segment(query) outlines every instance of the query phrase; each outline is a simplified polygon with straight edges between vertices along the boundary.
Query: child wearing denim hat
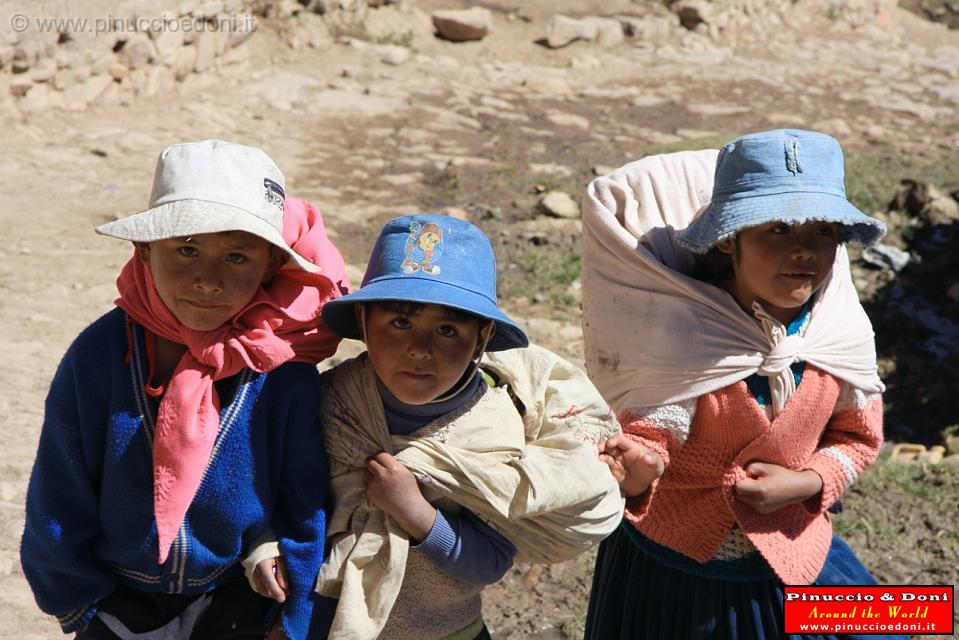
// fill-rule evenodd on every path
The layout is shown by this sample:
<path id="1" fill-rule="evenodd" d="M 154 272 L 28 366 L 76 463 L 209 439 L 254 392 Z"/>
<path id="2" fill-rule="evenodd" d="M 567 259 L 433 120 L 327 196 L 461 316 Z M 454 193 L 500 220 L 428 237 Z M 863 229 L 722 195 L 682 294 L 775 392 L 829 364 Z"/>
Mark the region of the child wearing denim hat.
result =
<path id="1" fill-rule="evenodd" d="M 328 638 L 418 640 L 490 638 L 482 619 L 480 595 L 485 585 L 498 581 L 515 561 L 559 562 L 583 552 L 610 533 L 619 522 L 622 503 L 619 488 L 597 456 L 596 443 L 619 432 L 618 424 L 597 391 L 580 370 L 545 349 L 530 345 L 524 331 L 497 307 L 495 259 L 488 238 L 473 224 L 445 216 L 413 215 L 388 221 L 373 250 L 362 288 L 325 306 L 323 316 L 328 326 L 340 336 L 365 340 L 367 352 L 323 374 L 321 416 L 331 468 L 331 489 L 334 505 L 328 529 L 330 555 L 320 572 L 317 591 L 335 600 Z"/>
<path id="2" fill-rule="evenodd" d="M 273 623 L 275 604 L 249 590 L 239 559 L 266 529 L 276 532 L 285 554 L 289 593 L 278 624 L 287 638 L 304 638 L 314 601 L 313 582 L 324 552 L 327 471 L 321 435 L 315 430 L 317 363 L 334 352 L 340 339 L 322 325 L 321 307 L 347 288 L 342 257 L 326 236 L 320 213 L 307 202 L 285 198 L 283 175 L 262 150 L 216 140 L 168 146 L 159 156 L 149 210 L 99 227 L 99 233 L 134 242 L 134 255 L 119 273 L 117 306 L 84 330 L 65 354 L 50 388 L 36 461 L 30 480 L 21 555 L 23 569 L 41 609 L 57 617 L 64 631 L 83 639 L 179 638 L 214 639 L 263 638 Z"/>
<path id="3" fill-rule="evenodd" d="M 587 618 L 586 638 L 784 638 L 782 584 L 876 584 L 844 542 L 833 536 L 828 510 L 876 457 L 882 438 L 882 384 L 877 375 L 873 332 L 853 287 L 843 242 L 872 246 L 886 231 L 882 223 L 861 213 L 844 197 L 842 149 L 830 136 L 801 130 L 777 130 L 739 137 L 719 151 L 685 152 L 642 159 L 592 183 L 585 199 L 583 254 L 584 318 L 588 372 L 619 415 L 625 433 L 600 445 L 604 457 L 628 497 L 622 527 L 600 546 Z"/>

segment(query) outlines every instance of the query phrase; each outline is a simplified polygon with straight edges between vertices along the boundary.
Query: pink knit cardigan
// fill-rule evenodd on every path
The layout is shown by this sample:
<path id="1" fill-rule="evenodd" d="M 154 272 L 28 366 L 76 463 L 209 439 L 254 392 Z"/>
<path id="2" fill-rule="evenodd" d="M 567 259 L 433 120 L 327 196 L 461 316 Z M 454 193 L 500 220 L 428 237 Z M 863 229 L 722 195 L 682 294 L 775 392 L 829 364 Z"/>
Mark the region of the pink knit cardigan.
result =
<path id="1" fill-rule="evenodd" d="M 680 444 L 670 432 L 626 411 L 619 416 L 625 433 L 659 452 L 667 463 L 665 474 L 642 495 L 627 502 L 625 517 L 645 536 L 703 563 L 715 555 L 736 522 L 785 584 L 809 584 L 817 578 L 831 544 L 832 526 L 826 509 L 837 500 L 850 481 L 875 460 L 882 440 L 882 396 L 874 394 L 864 406 L 833 413 L 843 384 L 838 379 L 807 363 L 800 385 L 781 413 L 771 422 L 742 381 L 700 397 L 687 441 Z M 795 470 L 814 469 L 823 479 L 822 495 L 765 515 L 734 499 L 734 483 L 746 477 L 744 466 L 753 461 L 773 463 Z"/>

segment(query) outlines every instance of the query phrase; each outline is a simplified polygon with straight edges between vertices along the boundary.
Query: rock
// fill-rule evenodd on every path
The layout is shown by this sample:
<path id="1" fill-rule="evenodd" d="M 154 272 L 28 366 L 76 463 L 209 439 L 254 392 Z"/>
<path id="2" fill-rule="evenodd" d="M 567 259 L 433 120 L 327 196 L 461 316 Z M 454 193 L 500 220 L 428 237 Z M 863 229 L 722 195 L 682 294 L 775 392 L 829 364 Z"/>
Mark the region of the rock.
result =
<path id="1" fill-rule="evenodd" d="M 588 17 L 583 21 L 594 26 L 596 30 L 595 40 L 603 47 L 613 47 L 620 44 L 625 40 L 623 27 L 619 20 L 609 18 L 595 17 Z"/>
<path id="2" fill-rule="evenodd" d="M 71 79 L 71 83 L 79 83 L 86 80 L 93 75 L 90 67 L 81 65 L 73 68 L 70 79 Z"/>
<path id="3" fill-rule="evenodd" d="M 473 7 L 466 10 L 443 10 L 432 12 L 432 22 L 438 33 L 444 39 L 455 42 L 481 40 L 493 29 L 492 14 L 488 9 L 481 7 Z"/>
<path id="4" fill-rule="evenodd" d="M 554 175 L 562 177 L 568 177 L 572 175 L 572 171 L 570 168 L 563 165 L 552 163 L 530 163 L 528 166 L 531 173 Z"/>
<path id="5" fill-rule="evenodd" d="M 396 45 L 382 45 L 377 47 L 377 51 L 380 61 L 390 65 L 398 66 L 403 64 L 410 59 L 411 54 L 408 48 Z"/>
<path id="6" fill-rule="evenodd" d="M 911 255 L 906 251 L 889 245 L 879 244 L 875 246 L 862 251 L 862 257 L 863 261 L 878 268 L 889 269 L 897 273 L 903 269 L 911 260 Z"/>
<path id="7" fill-rule="evenodd" d="M 40 84 L 33 87 L 19 104 L 19 106 L 24 112 L 37 113 L 50 109 L 51 97 L 54 93 L 59 97 L 59 93 L 51 89 L 47 84 Z"/>
<path id="8" fill-rule="evenodd" d="M 305 34 L 305 38 L 307 46 L 320 50 L 326 49 L 332 46 L 334 42 L 328 27 L 322 18 L 312 13 L 301 13 L 298 17 L 300 24 L 300 28 Z"/>
<path id="9" fill-rule="evenodd" d="M 98 99 L 98 103 L 111 106 L 119 104 L 130 104 L 133 90 L 127 86 L 130 83 L 113 82 L 105 89 Z"/>
<path id="10" fill-rule="evenodd" d="M 241 64 L 249 61 L 250 48 L 241 46 L 229 50 L 222 56 L 218 59 L 225 65 Z"/>
<path id="11" fill-rule="evenodd" d="M 126 43 L 120 51 L 118 57 L 120 62 L 132 71 L 146 66 L 155 58 L 155 51 L 154 44 L 146 33 L 134 33 L 129 38 Z"/>
<path id="12" fill-rule="evenodd" d="M 892 210 L 904 211 L 933 225 L 946 224 L 959 220 L 959 203 L 948 195 L 943 193 L 933 185 L 908 179 L 902 181 L 901 185 L 889 207 Z"/>
<path id="13" fill-rule="evenodd" d="M 171 67 L 178 51 L 184 44 L 184 34 L 180 29 L 175 30 L 167 29 L 162 31 L 155 31 L 150 33 L 156 53 L 156 59 Z"/>
<path id="14" fill-rule="evenodd" d="M 138 69 L 132 71 L 123 83 L 123 86 L 132 88 L 136 94 L 141 95 L 145 92 L 147 81 L 147 69 Z"/>
<path id="15" fill-rule="evenodd" d="M 26 48 L 18 47 L 14 52 L 10 65 L 11 69 L 14 74 L 24 73 L 29 70 L 36 59 L 36 54 L 30 54 Z"/>
<path id="16" fill-rule="evenodd" d="M 670 6 L 670 9 L 679 17 L 680 23 L 683 27 L 689 30 L 695 30 L 700 24 L 708 22 L 712 11 L 708 3 L 698 0 L 682 0 Z"/>
<path id="17" fill-rule="evenodd" d="M 196 62 L 194 67 L 197 72 L 201 72 L 213 66 L 216 59 L 224 50 L 227 42 L 227 33 L 220 31 L 208 31 L 201 34 L 196 43 Z"/>
<path id="18" fill-rule="evenodd" d="M 589 120 L 582 116 L 561 112 L 549 112 L 546 117 L 553 125 L 568 127 L 574 127 L 582 129 L 588 129 L 590 125 Z"/>
<path id="19" fill-rule="evenodd" d="M 602 66 L 602 62 L 598 57 L 587 55 L 579 55 L 574 57 L 570 61 L 570 66 L 574 69 L 585 69 L 585 70 L 598 68 Z"/>
<path id="20" fill-rule="evenodd" d="M 89 69 L 90 74 L 94 76 L 107 74 L 109 68 L 118 60 L 111 51 L 101 55 L 93 61 Z"/>
<path id="21" fill-rule="evenodd" d="M 165 94 L 173 89 L 176 79 L 173 71 L 165 66 L 152 66 L 147 72 L 146 82 L 142 92 L 147 96 L 153 96 Z"/>
<path id="22" fill-rule="evenodd" d="M 63 94 L 64 107 L 69 110 L 79 110 L 84 108 L 90 103 L 96 100 L 113 81 L 109 76 L 103 75 L 98 75 L 91 77 L 82 83 L 68 88 Z"/>
<path id="23" fill-rule="evenodd" d="M 17 497 L 20 492 L 18 485 L 8 481 L 2 481 L 0 484 L 0 500 L 11 502 Z"/>
<path id="24" fill-rule="evenodd" d="M 14 96 L 20 98 L 24 98 L 35 85 L 31 78 L 24 76 L 18 76 L 11 79 L 9 86 L 10 93 Z"/>
<path id="25" fill-rule="evenodd" d="M 522 84 L 529 90 L 535 93 L 544 94 L 553 97 L 567 95 L 574 93 L 566 77 L 552 74 L 544 74 L 533 75 L 525 79 Z"/>
<path id="26" fill-rule="evenodd" d="M 722 116 L 743 114 L 749 112 L 749 108 L 744 106 L 728 104 L 697 103 L 687 106 L 688 110 L 699 115 L 714 116 Z"/>
<path id="27" fill-rule="evenodd" d="M 943 438 L 947 456 L 959 455 L 959 435 L 956 435 L 959 431 L 955 425 L 948 427 L 944 430 L 944 438 Z"/>
<path id="28" fill-rule="evenodd" d="M 129 68 L 122 64 L 118 62 L 110 66 L 108 70 L 109 75 L 115 80 L 121 80 L 129 75 Z"/>
<path id="29" fill-rule="evenodd" d="M 57 64 L 54 58 L 44 58 L 37 63 L 29 77 L 35 82 L 40 83 L 48 82 L 52 80 L 57 71 Z"/>
<path id="30" fill-rule="evenodd" d="M 176 80 L 181 81 L 194 70 L 196 66 L 197 54 L 197 48 L 194 46 L 185 46 L 176 51 L 172 64 L 172 69 Z"/>
<path id="31" fill-rule="evenodd" d="M 596 39 L 598 31 L 598 24 L 584 20 L 578 20 L 557 13 L 549 22 L 546 29 L 546 43 L 551 48 L 560 48 L 580 39 L 590 41 Z"/>
<path id="32" fill-rule="evenodd" d="M 0 68 L 4 68 L 11 65 L 15 55 L 16 49 L 14 46 L 0 46 Z"/>
<path id="33" fill-rule="evenodd" d="M 75 62 L 74 58 L 64 47 L 60 47 L 54 57 L 56 61 L 58 69 L 64 69 L 71 68 Z"/>
<path id="34" fill-rule="evenodd" d="M 570 196 L 567 193 L 559 191 L 550 191 L 543 195 L 538 204 L 539 208 L 546 214 L 558 218 L 575 219 L 580 217 L 580 208 L 578 203 Z"/>
<path id="35" fill-rule="evenodd" d="M 666 38 L 676 27 L 674 17 L 667 15 L 649 15 L 642 18 L 630 17 L 619 17 L 620 21 L 626 36 L 637 40 L 639 45 L 644 45 L 649 41 Z"/>
<path id="36" fill-rule="evenodd" d="M 423 178 L 423 174 L 418 172 L 413 173 L 386 175 L 380 175 L 379 180 L 393 186 L 407 186 L 421 183 Z"/>
<path id="37" fill-rule="evenodd" d="M 194 17 L 199 18 L 214 18 L 224 10 L 224 4 L 222 0 L 209 0 L 195 6 L 191 12 Z"/>
<path id="38" fill-rule="evenodd" d="M 58 91 L 64 91 L 71 83 L 73 79 L 73 74 L 70 70 L 62 69 L 57 71 L 52 80 L 53 87 Z"/>

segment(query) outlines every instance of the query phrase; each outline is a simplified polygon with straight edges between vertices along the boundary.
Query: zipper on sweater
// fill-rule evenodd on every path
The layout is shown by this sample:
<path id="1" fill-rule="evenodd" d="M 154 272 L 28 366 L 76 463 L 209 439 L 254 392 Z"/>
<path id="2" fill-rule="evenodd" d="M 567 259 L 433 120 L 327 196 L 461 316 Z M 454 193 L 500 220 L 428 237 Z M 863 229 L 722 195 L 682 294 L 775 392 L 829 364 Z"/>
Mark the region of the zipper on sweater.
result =
<path id="1" fill-rule="evenodd" d="M 186 521 L 181 525 L 173 542 L 172 542 L 169 556 L 171 561 L 170 570 L 166 577 L 166 583 L 167 592 L 171 594 L 177 594 L 182 593 L 185 585 L 185 579 L 188 543 L 186 532 Z"/>
<path id="2" fill-rule="evenodd" d="M 219 429 L 210 458 L 206 466 L 197 490 L 198 494 L 204 489 L 219 453 L 223 441 L 229 433 L 245 405 L 253 383 L 256 379 L 257 374 L 249 369 L 244 369 L 239 375 L 233 395 L 232 402 L 222 414 L 220 418 Z"/>

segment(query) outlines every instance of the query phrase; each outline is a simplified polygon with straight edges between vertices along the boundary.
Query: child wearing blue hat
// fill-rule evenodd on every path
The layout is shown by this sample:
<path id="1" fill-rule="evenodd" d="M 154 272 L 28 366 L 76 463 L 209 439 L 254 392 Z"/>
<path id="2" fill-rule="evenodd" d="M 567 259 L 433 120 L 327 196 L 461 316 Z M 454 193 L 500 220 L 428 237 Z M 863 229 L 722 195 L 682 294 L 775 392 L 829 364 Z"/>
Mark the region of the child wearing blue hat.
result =
<path id="1" fill-rule="evenodd" d="M 328 636 L 318 629 L 314 637 L 413 640 L 490 638 L 482 618 L 480 595 L 485 585 L 498 581 L 515 561 L 560 562 L 585 551 L 615 529 L 621 516 L 622 500 L 618 486 L 598 457 L 596 443 L 619 433 L 618 423 L 597 391 L 580 370 L 545 349 L 530 345 L 524 331 L 497 306 L 495 260 L 488 238 L 473 224 L 445 216 L 413 215 L 388 221 L 374 248 L 361 289 L 324 308 L 324 321 L 338 336 L 364 339 L 367 352 L 324 373 L 321 416 L 331 467 L 331 488 L 334 504 L 328 530 L 330 554 L 319 574 L 318 592 L 336 599 Z"/>
<path id="2" fill-rule="evenodd" d="M 784 638 L 782 584 L 876 584 L 844 542 L 833 536 L 828 512 L 844 491 L 875 459 L 882 440 L 882 385 L 877 374 L 873 332 L 852 283 L 843 242 L 871 246 L 886 231 L 882 223 L 858 211 L 844 196 L 842 150 L 831 136 L 800 130 L 777 130 L 739 137 L 719 151 L 686 152 L 642 159 L 592 183 L 586 197 L 583 246 L 584 326 L 589 374 L 617 412 L 625 433 L 601 444 L 602 454 L 627 495 L 624 522 L 600 547 L 586 625 L 586 639 L 647 638 Z M 711 199 L 700 200 L 714 165 Z"/>

